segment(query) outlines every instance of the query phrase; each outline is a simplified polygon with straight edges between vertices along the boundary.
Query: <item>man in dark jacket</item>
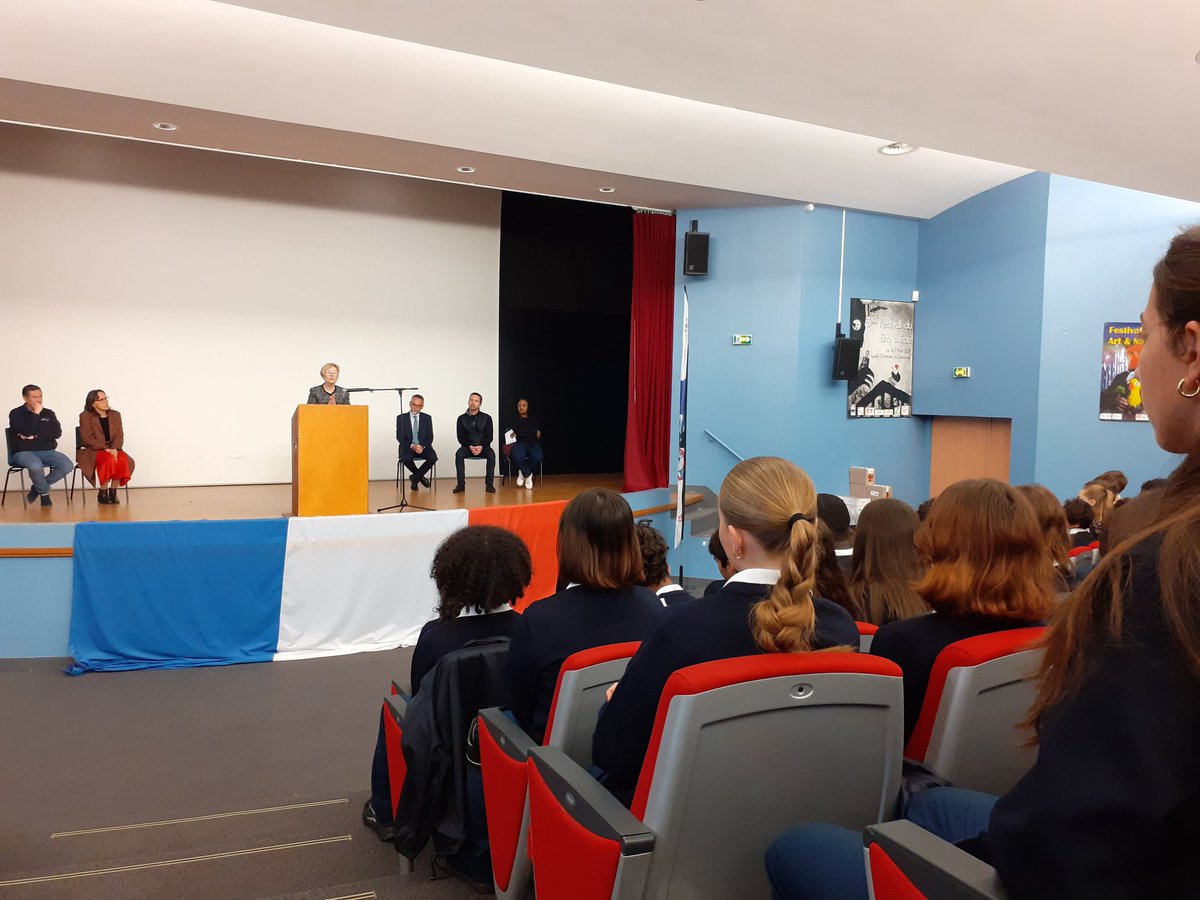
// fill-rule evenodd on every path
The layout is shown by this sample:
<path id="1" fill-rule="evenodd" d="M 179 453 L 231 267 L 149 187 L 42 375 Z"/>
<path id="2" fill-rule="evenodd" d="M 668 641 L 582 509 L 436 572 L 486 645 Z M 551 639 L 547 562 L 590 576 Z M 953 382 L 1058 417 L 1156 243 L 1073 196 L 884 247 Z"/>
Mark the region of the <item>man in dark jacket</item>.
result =
<path id="1" fill-rule="evenodd" d="M 481 412 L 482 395 L 478 393 L 470 393 L 467 411 L 457 418 L 457 435 L 459 446 L 455 454 L 457 483 L 452 492 L 461 494 L 465 489 L 465 458 L 486 459 L 486 492 L 495 494 L 494 475 L 496 457 L 491 445 L 494 438 L 493 424 L 490 415 Z"/>
<path id="2" fill-rule="evenodd" d="M 12 432 L 11 465 L 28 469 L 32 486 L 27 497 L 29 504 L 39 497 L 42 506 L 51 506 L 50 487 L 67 476 L 75 467 L 70 458 L 55 449 L 62 434 L 62 427 L 54 412 L 43 405 L 42 389 L 30 383 L 22 388 L 24 404 L 9 412 L 9 426 Z M 47 467 L 51 471 L 48 478 L 44 472 Z"/>

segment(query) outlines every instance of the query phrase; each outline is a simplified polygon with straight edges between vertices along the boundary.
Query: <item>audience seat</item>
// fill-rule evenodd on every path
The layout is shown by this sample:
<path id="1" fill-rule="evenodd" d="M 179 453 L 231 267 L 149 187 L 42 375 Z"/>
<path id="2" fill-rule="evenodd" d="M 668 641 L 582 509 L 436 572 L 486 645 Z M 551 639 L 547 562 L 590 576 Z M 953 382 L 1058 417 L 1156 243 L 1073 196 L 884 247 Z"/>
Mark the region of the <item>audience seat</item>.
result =
<path id="1" fill-rule="evenodd" d="M 1082 580 L 1099 561 L 1100 549 L 1100 541 L 1094 541 L 1087 545 L 1071 549 L 1068 554 L 1073 566 L 1073 572 L 1077 580 Z"/>
<path id="2" fill-rule="evenodd" d="M 553 746 L 532 749 L 529 762 L 530 851 L 539 900 L 587 897 L 710 897 L 766 896 L 769 890 L 762 864 L 763 853 L 779 832 L 803 819 L 836 823 L 856 830 L 894 815 L 901 780 L 902 690 L 900 669 L 891 661 L 856 653 L 761 654 L 687 667 L 673 674 L 666 684 L 631 809 L 626 810 L 579 765 Z"/>
<path id="3" fill-rule="evenodd" d="M 527 845 L 528 825 L 526 761 L 535 744 L 514 721 L 497 708 L 480 712 L 480 738 L 489 838 L 492 849 L 493 873 L 497 897 L 523 897 L 531 874 Z M 561 667 L 549 716 L 545 739 L 548 746 L 556 747 L 585 768 L 591 766 L 591 742 L 600 707 L 604 704 L 608 687 L 623 675 L 630 659 L 639 647 L 639 642 L 627 642 L 588 649 L 568 656 Z"/>
<path id="4" fill-rule="evenodd" d="M 993 868 L 962 850 L 905 819 L 869 826 L 864 833 L 867 871 L 873 900 L 924 900 L 931 897 L 940 900 L 1007 900 L 1008 896 Z"/>
<path id="5" fill-rule="evenodd" d="M 1006 793 L 1032 765 L 1037 751 L 1026 744 L 1028 734 L 1017 727 L 1033 703 L 1036 687 L 1033 681 L 1043 650 L 1029 647 L 1043 635 L 1044 627 L 1032 627 L 1008 630 L 969 638 L 949 645 L 938 656 L 933 667 L 920 716 L 905 750 L 905 756 L 922 762 L 955 785 L 994 794 Z"/>
<path id="6" fill-rule="evenodd" d="M 878 630 L 878 626 L 867 622 L 856 621 L 856 625 L 859 633 L 859 650 L 863 653 L 869 653 L 871 648 L 874 636 Z"/>

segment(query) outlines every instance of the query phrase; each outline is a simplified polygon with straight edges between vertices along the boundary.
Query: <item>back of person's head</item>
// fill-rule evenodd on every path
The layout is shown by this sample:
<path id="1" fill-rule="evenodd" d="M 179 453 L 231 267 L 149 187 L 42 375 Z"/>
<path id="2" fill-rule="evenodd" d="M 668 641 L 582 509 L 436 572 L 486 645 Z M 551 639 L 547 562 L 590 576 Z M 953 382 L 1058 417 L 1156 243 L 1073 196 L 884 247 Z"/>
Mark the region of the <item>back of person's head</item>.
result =
<path id="1" fill-rule="evenodd" d="M 850 583 L 850 590 L 866 621 L 879 625 L 929 612 L 929 607 L 915 589 L 915 582 L 920 576 L 920 563 L 914 544 L 914 537 L 920 523 L 916 512 L 907 504 L 897 499 L 885 498 L 871 501 L 860 512 L 855 534 Z"/>
<path id="2" fill-rule="evenodd" d="M 1064 501 L 1063 508 L 1070 528 L 1091 529 L 1094 522 L 1094 513 L 1091 506 L 1085 501 L 1077 497 Z"/>
<path id="3" fill-rule="evenodd" d="M 751 616 L 752 631 L 759 647 L 768 652 L 794 652 L 810 650 L 815 629 L 815 614 L 811 594 L 814 585 L 819 552 L 819 540 L 816 527 L 816 492 L 808 475 L 792 462 L 776 457 L 754 457 L 738 463 L 727 475 L 721 487 L 718 504 L 723 523 L 750 534 L 769 555 L 782 555 L 780 576 L 765 600 L 754 605 Z M 726 551 L 737 557 L 736 549 L 727 545 Z"/>
<path id="4" fill-rule="evenodd" d="M 862 619 L 861 610 L 852 597 L 846 583 L 845 577 L 837 557 L 835 543 L 832 530 L 822 519 L 817 524 L 820 543 L 820 550 L 814 590 L 817 596 L 835 603 L 843 608 L 856 619 Z"/>
<path id="5" fill-rule="evenodd" d="M 557 547 L 560 577 L 566 581 L 597 589 L 610 589 L 639 584 L 642 577 L 642 559 L 630 507 L 621 495 L 607 489 L 595 488 L 584 491 L 571 500 L 564 509 L 560 520 Z"/>
<path id="6" fill-rule="evenodd" d="M 918 517 L 921 522 L 925 521 L 934 502 L 934 498 L 928 498 L 919 505 L 917 509 L 917 513 Z"/>
<path id="7" fill-rule="evenodd" d="M 1080 490 L 1078 497 L 1087 503 L 1092 508 L 1095 526 L 1103 525 L 1112 512 L 1117 496 L 1108 488 L 1097 482 L 1089 482 Z"/>
<path id="8" fill-rule="evenodd" d="M 1027 621 L 1043 620 L 1053 610 L 1056 600 L 1057 581 L 1034 510 L 1028 501 L 1013 487 L 988 478 L 960 481 L 943 490 L 925 523 L 918 529 L 915 543 L 929 567 L 916 589 L 938 613 L 971 614 Z"/>
<path id="9" fill-rule="evenodd" d="M 708 551 L 723 572 L 728 568 L 729 564 L 728 556 L 722 544 L 718 528 L 711 534 L 706 542 Z"/>
<path id="10" fill-rule="evenodd" d="M 1091 479 L 1091 483 L 1095 483 L 1100 485 L 1112 492 L 1114 496 L 1120 495 L 1124 491 L 1128 484 L 1127 476 L 1119 470 L 1109 470 Z"/>
<path id="11" fill-rule="evenodd" d="M 436 550 L 430 572 L 439 594 L 438 617 L 442 620 L 454 619 L 467 609 L 482 613 L 497 609 L 522 597 L 532 577 L 531 557 L 526 544 L 519 536 L 503 528 L 482 525 L 465 527 L 447 537 Z"/>
<path id="12" fill-rule="evenodd" d="M 820 492 L 817 496 L 817 518 L 828 527 L 834 540 L 844 540 L 848 535 L 851 525 L 851 516 L 845 503 L 839 496 Z"/>
<path id="13" fill-rule="evenodd" d="M 1070 572 L 1070 544 L 1068 535 L 1069 527 L 1066 514 L 1057 497 L 1044 486 L 1036 484 L 1027 484 L 1016 488 L 1032 506 L 1045 539 L 1045 545 L 1052 561 L 1063 573 Z"/>
<path id="14" fill-rule="evenodd" d="M 667 561 L 667 544 L 662 534 L 647 521 L 638 521 L 634 527 L 641 554 L 643 573 L 640 584 L 656 589 L 669 579 L 669 569 Z"/>
<path id="15" fill-rule="evenodd" d="M 1140 490 L 1142 492 L 1158 489 L 1165 488 L 1169 483 L 1168 479 L 1162 478 L 1155 478 L 1148 480 L 1141 485 Z"/>

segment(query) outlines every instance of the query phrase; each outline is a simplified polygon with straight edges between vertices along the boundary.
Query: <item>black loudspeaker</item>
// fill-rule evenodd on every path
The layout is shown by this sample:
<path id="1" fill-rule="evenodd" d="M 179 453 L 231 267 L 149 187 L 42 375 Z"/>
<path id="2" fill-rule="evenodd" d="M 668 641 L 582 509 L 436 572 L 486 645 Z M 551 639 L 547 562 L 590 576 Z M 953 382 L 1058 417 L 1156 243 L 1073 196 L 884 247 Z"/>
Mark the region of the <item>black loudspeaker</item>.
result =
<path id="1" fill-rule="evenodd" d="M 833 372 L 833 380 L 849 381 L 857 376 L 859 367 L 860 353 L 863 343 L 862 338 L 852 338 L 838 336 L 835 341 L 835 350 Z"/>
<path id="2" fill-rule="evenodd" d="M 690 231 L 685 233 L 684 248 L 684 267 L 683 274 L 688 275 L 708 275 L 709 245 L 709 234 Z"/>

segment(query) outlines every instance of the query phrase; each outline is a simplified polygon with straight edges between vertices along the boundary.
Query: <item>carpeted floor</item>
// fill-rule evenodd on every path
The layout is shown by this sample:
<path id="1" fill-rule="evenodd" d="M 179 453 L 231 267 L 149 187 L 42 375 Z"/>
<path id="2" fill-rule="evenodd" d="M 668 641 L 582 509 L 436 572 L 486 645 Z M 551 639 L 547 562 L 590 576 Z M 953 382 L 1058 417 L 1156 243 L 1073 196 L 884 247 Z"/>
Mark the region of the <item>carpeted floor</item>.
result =
<path id="1" fill-rule="evenodd" d="M 402 872 L 399 856 L 361 824 L 380 704 L 391 679 L 406 682 L 411 649 L 312 660 L 194 669 L 91 674 L 75 679 L 61 673 L 66 660 L 3 660 L 0 670 L 0 898 L 303 898 L 307 900 L 398 898 L 413 900 L 477 896 L 456 879 L 431 882 L 428 853 L 410 874 Z"/>

